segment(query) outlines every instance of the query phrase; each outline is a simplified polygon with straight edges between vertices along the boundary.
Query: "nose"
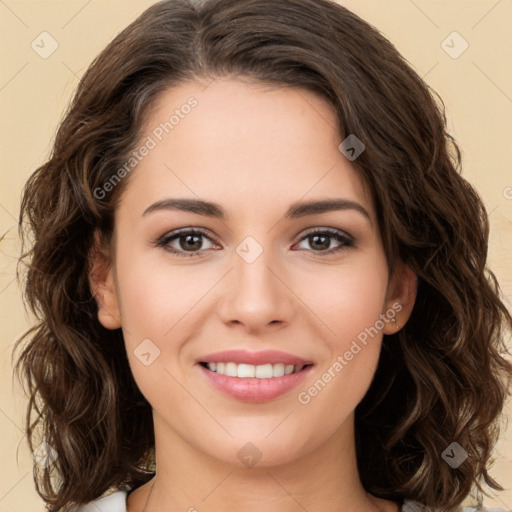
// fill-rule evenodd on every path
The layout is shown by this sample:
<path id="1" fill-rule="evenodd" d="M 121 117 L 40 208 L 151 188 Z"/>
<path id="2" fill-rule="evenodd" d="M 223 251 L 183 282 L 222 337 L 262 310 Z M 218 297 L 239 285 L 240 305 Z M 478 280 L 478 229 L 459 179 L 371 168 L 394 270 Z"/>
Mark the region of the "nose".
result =
<path id="1" fill-rule="evenodd" d="M 271 256 L 271 250 L 264 250 L 256 260 L 249 263 L 237 254 L 233 255 L 233 270 L 226 276 L 221 298 L 218 304 L 218 313 L 223 323 L 230 326 L 237 326 L 246 333 L 256 335 L 282 328 L 293 320 L 295 313 L 294 301 L 296 297 L 286 278 L 283 266 Z"/>

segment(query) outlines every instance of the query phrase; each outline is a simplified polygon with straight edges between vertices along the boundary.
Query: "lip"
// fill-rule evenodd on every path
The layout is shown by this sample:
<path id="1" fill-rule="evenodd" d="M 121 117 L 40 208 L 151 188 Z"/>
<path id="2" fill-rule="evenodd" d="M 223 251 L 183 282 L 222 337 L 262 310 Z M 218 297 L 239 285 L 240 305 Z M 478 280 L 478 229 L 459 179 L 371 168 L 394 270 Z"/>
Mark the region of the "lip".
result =
<path id="1" fill-rule="evenodd" d="M 232 349 L 224 351 L 212 353 L 196 360 L 196 363 L 207 362 L 233 362 L 237 364 L 248 364 L 256 366 L 267 364 L 276 364 L 281 363 L 287 365 L 302 366 L 314 364 L 313 362 L 285 352 L 273 350 L 267 350 L 256 352 L 240 349 Z"/>
<path id="2" fill-rule="evenodd" d="M 297 373 L 276 377 L 262 379 L 256 378 L 242 378 L 226 376 L 212 371 L 198 363 L 197 366 L 210 384 L 217 390 L 230 397 L 241 401 L 255 403 L 267 402 L 277 398 L 298 386 L 310 373 L 315 365 L 307 366 Z M 225 361 L 225 359 L 220 359 L 220 361 Z M 235 362 L 231 358 L 231 362 Z"/>

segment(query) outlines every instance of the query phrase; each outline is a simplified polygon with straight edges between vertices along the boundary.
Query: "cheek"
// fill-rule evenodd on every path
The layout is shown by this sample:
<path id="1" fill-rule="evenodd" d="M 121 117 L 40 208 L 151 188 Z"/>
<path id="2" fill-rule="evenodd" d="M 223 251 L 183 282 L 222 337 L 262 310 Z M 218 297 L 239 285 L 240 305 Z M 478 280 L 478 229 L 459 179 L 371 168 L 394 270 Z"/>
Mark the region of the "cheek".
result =
<path id="1" fill-rule="evenodd" d="M 138 343 L 145 338 L 153 338 L 157 340 L 165 340 L 172 338 L 173 330 L 178 324 L 180 328 L 187 324 L 191 313 L 201 299 L 215 284 L 215 277 L 211 271 L 201 270 L 195 266 L 165 265 L 165 259 L 148 261 L 144 257 L 119 258 L 118 273 L 119 293 L 121 298 L 120 305 L 123 327 L 127 334 L 126 339 L 127 344 L 132 345 Z"/>
<path id="2" fill-rule="evenodd" d="M 364 258 L 351 260 L 347 265 L 328 272 L 318 272 L 308 277 L 304 291 L 309 306 L 318 316 L 320 325 L 325 325 L 321 332 L 325 332 L 331 348 L 342 349 L 348 343 L 366 329 L 374 326 L 383 310 L 387 287 L 387 269 L 385 259 L 378 254 L 373 258 Z"/>
<path id="3" fill-rule="evenodd" d="M 355 408 L 364 396 L 371 383 L 377 366 L 381 348 L 383 323 L 380 318 L 385 301 L 387 285 L 387 268 L 385 259 L 378 254 L 371 260 L 364 258 L 356 261 L 342 269 L 338 269 L 325 279 L 317 275 L 315 280 L 316 286 L 310 281 L 312 293 L 308 293 L 310 308 L 316 312 L 320 320 L 322 336 L 327 352 L 318 371 L 316 381 L 298 391 L 298 402 L 305 408 L 305 413 L 326 418 L 321 427 L 324 436 L 333 432 L 337 427 Z"/>
<path id="4" fill-rule="evenodd" d="M 187 339 L 191 314 L 194 305 L 205 292 L 196 280 L 191 280 L 189 275 L 180 268 L 171 268 L 148 262 L 142 257 L 134 255 L 118 259 L 117 270 L 122 326 L 127 354 L 132 373 L 139 389 L 154 408 L 176 408 L 184 392 L 173 378 L 175 372 L 173 366 L 178 359 L 182 344 L 180 339 Z"/>
<path id="5" fill-rule="evenodd" d="M 219 278 L 211 267 L 198 265 L 170 265 L 164 256 L 150 258 L 147 253 L 123 252 L 120 246 L 116 268 L 123 334 L 128 358 L 135 379 L 142 392 L 152 405 L 165 387 L 165 400 L 175 400 L 171 397 L 182 397 L 182 391 L 173 379 L 169 372 L 174 375 L 189 340 L 201 329 L 204 313 L 205 296 L 213 289 Z"/>

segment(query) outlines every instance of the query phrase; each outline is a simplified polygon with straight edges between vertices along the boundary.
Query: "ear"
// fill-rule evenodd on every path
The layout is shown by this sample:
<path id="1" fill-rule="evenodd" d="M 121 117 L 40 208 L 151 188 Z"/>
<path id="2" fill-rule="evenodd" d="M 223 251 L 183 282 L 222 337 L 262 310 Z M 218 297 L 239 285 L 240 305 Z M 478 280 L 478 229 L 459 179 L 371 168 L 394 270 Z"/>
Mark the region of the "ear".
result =
<path id="1" fill-rule="evenodd" d="M 116 329 L 121 327 L 121 318 L 117 293 L 110 256 L 102 245 L 99 232 L 95 230 L 93 245 L 89 253 L 89 271 L 88 275 L 91 292 L 95 299 L 98 305 L 98 320 L 106 329 Z"/>
<path id="2" fill-rule="evenodd" d="M 388 286 L 386 301 L 386 317 L 390 319 L 385 324 L 383 331 L 384 334 L 394 334 L 400 330 L 407 322 L 412 312 L 416 297 L 417 289 L 417 277 L 411 269 L 403 263 L 398 263 L 393 274 L 390 279 Z"/>

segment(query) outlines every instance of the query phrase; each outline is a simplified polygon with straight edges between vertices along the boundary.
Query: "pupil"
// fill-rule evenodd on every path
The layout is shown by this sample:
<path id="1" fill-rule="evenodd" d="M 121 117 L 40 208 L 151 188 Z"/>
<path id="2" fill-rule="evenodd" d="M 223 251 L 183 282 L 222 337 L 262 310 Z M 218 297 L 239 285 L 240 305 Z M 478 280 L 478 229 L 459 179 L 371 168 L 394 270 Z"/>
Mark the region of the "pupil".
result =
<path id="1" fill-rule="evenodd" d="M 317 249 L 328 249 L 330 244 L 329 239 L 330 238 L 323 235 L 313 235 L 311 239 L 315 242 L 311 243 L 314 249 L 315 244 Z M 319 244 L 316 242 L 320 239 L 320 240 L 324 240 L 323 244 L 321 241 Z"/>

